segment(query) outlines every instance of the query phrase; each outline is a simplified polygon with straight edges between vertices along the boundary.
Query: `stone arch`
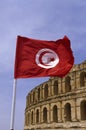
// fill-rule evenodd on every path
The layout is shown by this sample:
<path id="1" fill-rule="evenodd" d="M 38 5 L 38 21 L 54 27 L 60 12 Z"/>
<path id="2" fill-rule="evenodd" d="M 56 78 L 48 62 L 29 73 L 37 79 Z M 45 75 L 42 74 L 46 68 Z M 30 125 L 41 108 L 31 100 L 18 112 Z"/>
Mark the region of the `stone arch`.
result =
<path id="1" fill-rule="evenodd" d="M 70 92 L 71 90 L 71 79 L 68 75 L 65 79 L 65 92 Z"/>
<path id="2" fill-rule="evenodd" d="M 84 87 L 85 85 L 86 76 L 86 72 L 81 72 L 80 75 L 80 87 Z"/>
<path id="3" fill-rule="evenodd" d="M 84 101 L 81 101 L 80 106 L 80 108 L 81 120 L 86 120 L 86 100 L 82 100 Z"/>
<path id="4" fill-rule="evenodd" d="M 53 121 L 56 122 L 58 121 L 58 115 L 57 117 L 58 113 L 57 110 L 57 106 L 55 104 L 53 107 Z"/>
<path id="5" fill-rule="evenodd" d="M 71 121 L 71 107 L 70 103 L 66 103 L 65 106 L 64 111 L 64 115 L 65 121 Z"/>
<path id="6" fill-rule="evenodd" d="M 54 93 L 54 95 L 57 95 L 58 93 L 58 83 L 57 79 L 54 83 L 53 89 Z"/>
<path id="7" fill-rule="evenodd" d="M 47 83 L 44 87 L 44 98 L 47 98 L 48 96 L 48 85 Z"/>
<path id="8" fill-rule="evenodd" d="M 47 121 L 47 108 L 45 106 L 43 109 L 43 122 L 46 123 Z"/>
<path id="9" fill-rule="evenodd" d="M 36 123 L 39 123 L 39 109 L 37 109 L 36 112 Z"/>

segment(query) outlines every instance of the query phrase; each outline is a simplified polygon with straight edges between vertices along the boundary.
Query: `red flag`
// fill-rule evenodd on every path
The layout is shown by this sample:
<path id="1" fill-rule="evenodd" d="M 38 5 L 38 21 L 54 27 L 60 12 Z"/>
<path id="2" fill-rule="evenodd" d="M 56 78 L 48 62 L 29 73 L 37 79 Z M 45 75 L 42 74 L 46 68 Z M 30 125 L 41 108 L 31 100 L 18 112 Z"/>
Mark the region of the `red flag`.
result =
<path id="1" fill-rule="evenodd" d="M 24 37 L 18 36 L 17 39 L 16 55 L 15 62 L 15 67 L 14 78 L 25 78 L 36 77 L 53 76 L 57 76 L 62 77 L 66 75 L 69 72 L 73 65 L 74 61 L 74 59 L 71 48 L 70 47 L 70 41 L 66 36 L 62 39 L 60 39 L 56 41 L 51 41 L 37 40 Z"/>

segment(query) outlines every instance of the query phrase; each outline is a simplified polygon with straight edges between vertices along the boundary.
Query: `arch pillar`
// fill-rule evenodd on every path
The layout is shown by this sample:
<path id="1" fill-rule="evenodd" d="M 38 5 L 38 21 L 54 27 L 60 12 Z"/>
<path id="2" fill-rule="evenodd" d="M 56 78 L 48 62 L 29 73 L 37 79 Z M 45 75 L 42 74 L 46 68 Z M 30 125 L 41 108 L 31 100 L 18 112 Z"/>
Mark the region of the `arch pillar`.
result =
<path id="1" fill-rule="evenodd" d="M 58 108 L 58 122 L 62 122 L 62 103 L 60 101 L 57 108 Z"/>

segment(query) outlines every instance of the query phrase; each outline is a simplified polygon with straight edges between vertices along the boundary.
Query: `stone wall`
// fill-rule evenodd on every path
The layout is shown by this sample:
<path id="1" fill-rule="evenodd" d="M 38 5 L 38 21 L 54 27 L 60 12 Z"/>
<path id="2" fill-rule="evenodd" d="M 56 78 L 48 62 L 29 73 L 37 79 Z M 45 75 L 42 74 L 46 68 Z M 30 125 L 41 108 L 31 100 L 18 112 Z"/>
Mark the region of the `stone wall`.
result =
<path id="1" fill-rule="evenodd" d="M 25 120 L 24 130 L 35 130 L 39 129 L 40 130 L 47 129 L 57 130 L 55 129 L 62 130 L 86 130 L 86 61 L 83 62 L 83 63 L 76 65 L 74 65 L 74 67 L 72 69 L 64 78 L 52 77 L 46 82 L 43 83 L 36 87 L 30 92 L 28 94 L 26 98 Z"/>

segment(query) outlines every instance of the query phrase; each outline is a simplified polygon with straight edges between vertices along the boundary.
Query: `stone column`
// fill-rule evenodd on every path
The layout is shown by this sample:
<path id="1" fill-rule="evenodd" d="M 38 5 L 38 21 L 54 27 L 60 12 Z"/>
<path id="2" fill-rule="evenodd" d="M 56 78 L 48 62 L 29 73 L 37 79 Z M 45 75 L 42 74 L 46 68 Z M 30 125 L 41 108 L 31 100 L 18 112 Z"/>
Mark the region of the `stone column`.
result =
<path id="1" fill-rule="evenodd" d="M 65 79 L 63 77 L 62 84 L 62 93 L 65 93 Z"/>
<path id="2" fill-rule="evenodd" d="M 33 120 L 34 118 L 33 124 L 36 124 L 36 111 L 34 109 Z"/>
<path id="3" fill-rule="evenodd" d="M 34 107 L 33 114 L 33 124 L 35 124 L 35 116 L 36 116 L 35 112 L 35 108 Z"/>
<path id="4" fill-rule="evenodd" d="M 47 96 L 52 96 L 52 84 L 50 79 L 48 84 L 49 88 L 48 91 L 49 91 L 49 95 Z"/>
<path id="5" fill-rule="evenodd" d="M 31 112 L 29 112 L 29 116 L 30 114 L 29 119 L 29 125 L 31 125 Z"/>
<path id="6" fill-rule="evenodd" d="M 76 107 L 77 113 L 77 120 L 80 121 L 81 119 L 80 110 L 80 106 L 78 106 Z"/>
<path id="7" fill-rule="evenodd" d="M 77 99 L 76 102 L 76 112 L 77 120 L 80 121 L 81 120 L 80 109 L 80 99 Z"/>
<path id="8" fill-rule="evenodd" d="M 41 105 L 40 108 L 40 122 L 43 123 L 43 110 Z"/>
<path id="9" fill-rule="evenodd" d="M 71 111 L 71 119 L 72 121 L 76 121 L 76 100 L 74 100 L 73 104 L 72 102 Z"/>
<path id="10" fill-rule="evenodd" d="M 44 84 L 43 87 L 42 91 L 43 89 L 43 100 L 44 98 Z"/>
<path id="11" fill-rule="evenodd" d="M 44 99 L 43 98 L 43 85 L 41 85 L 40 90 L 40 100 Z"/>
<path id="12" fill-rule="evenodd" d="M 39 123 L 41 123 L 41 107 L 40 105 L 39 112 Z"/>
<path id="13" fill-rule="evenodd" d="M 62 92 L 62 82 L 60 78 L 58 81 L 58 94 L 61 94 Z"/>
<path id="14" fill-rule="evenodd" d="M 63 103 L 59 102 L 58 107 L 58 112 L 57 110 L 58 114 L 58 122 L 62 122 L 62 104 Z"/>
<path id="15" fill-rule="evenodd" d="M 61 106 L 62 110 L 62 121 L 65 122 L 65 115 L 64 111 L 65 107 L 65 101 L 62 101 L 62 108 Z"/>
<path id="16" fill-rule="evenodd" d="M 53 110 L 51 108 L 51 122 L 53 122 Z"/>
<path id="17" fill-rule="evenodd" d="M 80 71 L 76 72 L 76 87 L 77 89 L 80 88 L 80 72 L 78 72 Z"/>
<path id="18" fill-rule="evenodd" d="M 35 100 L 37 103 L 38 99 L 38 92 L 36 88 L 35 92 L 35 96 L 36 100 Z"/>
<path id="19" fill-rule="evenodd" d="M 52 84 L 51 86 L 51 96 L 53 96 L 54 95 L 53 86 Z"/>
<path id="20" fill-rule="evenodd" d="M 62 121 L 64 122 L 65 121 L 64 114 L 64 108 L 62 108 Z"/>
<path id="21" fill-rule="evenodd" d="M 52 80 L 51 87 L 51 95 L 54 95 L 54 80 Z"/>
<path id="22" fill-rule="evenodd" d="M 51 104 L 49 104 L 49 124 L 51 121 Z"/>
<path id="23" fill-rule="evenodd" d="M 73 71 L 71 74 L 72 78 L 71 79 L 71 90 L 75 90 L 76 88 L 76 71 Z"/>
<path id="24" fill-rule="evenodd" d="M 48 82 L 48 98 L 50 95 L 50 84 Z"/>
<path id="25" fill-rule="evenodd" d="M 47 108 L 47 118 L 48 124 L 50 122 L 50 118 L 49 111 L 49 105 L 45 108 Z"/>

